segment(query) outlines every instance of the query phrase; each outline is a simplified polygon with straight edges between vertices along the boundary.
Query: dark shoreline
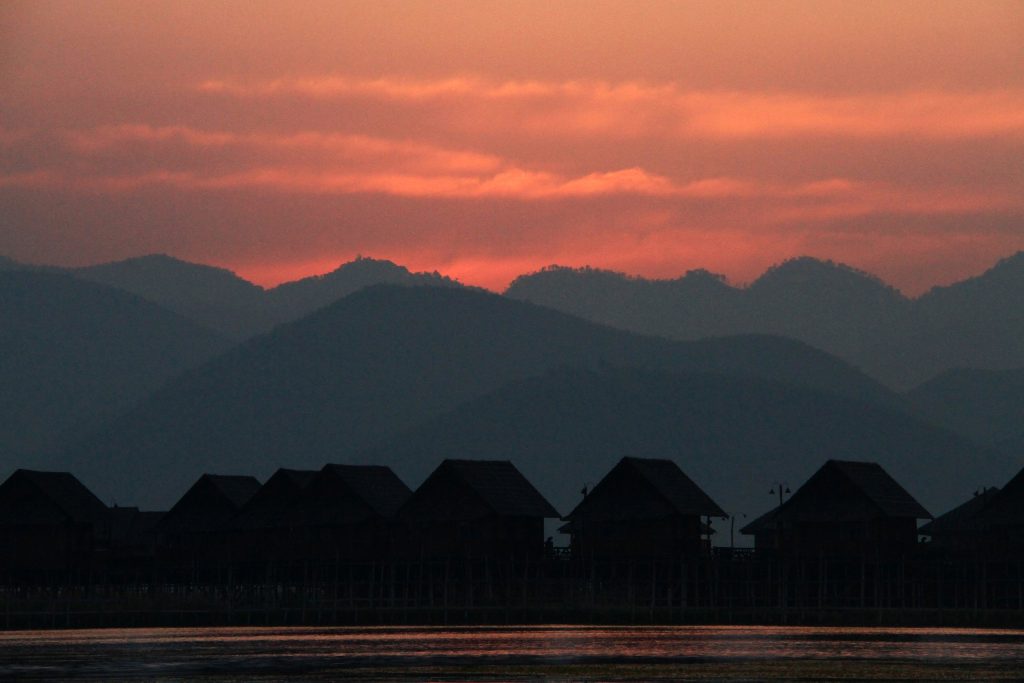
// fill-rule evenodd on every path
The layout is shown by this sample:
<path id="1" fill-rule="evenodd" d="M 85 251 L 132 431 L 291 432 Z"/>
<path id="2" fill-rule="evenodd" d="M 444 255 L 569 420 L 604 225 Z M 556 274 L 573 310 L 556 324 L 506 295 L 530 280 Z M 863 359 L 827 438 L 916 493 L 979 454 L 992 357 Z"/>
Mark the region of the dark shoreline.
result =
<path id="1" fill-rule="evenodd" d="M 223 605 L 187 608 L 159 608 L 137 605 L 131 608 L 76 601 L 53 600 L 47 605 L 30 609 L 28 605 L 0 604 L 0 631 L 124 628 L 261 627 L 331 627 L 360 626 L 425 627 L 578 626 L 669 626 L 673 625 L 748 626 L 991 628 L 1024 629 L 1024 611 L 1008 609 L 937 609 L 859 608 L 838 609 L 774 608 L 744 609 L 603 607 L 599 608 L 531 607 L 505 607 L 335 609 L 325 606 L 260 608 Z"/>

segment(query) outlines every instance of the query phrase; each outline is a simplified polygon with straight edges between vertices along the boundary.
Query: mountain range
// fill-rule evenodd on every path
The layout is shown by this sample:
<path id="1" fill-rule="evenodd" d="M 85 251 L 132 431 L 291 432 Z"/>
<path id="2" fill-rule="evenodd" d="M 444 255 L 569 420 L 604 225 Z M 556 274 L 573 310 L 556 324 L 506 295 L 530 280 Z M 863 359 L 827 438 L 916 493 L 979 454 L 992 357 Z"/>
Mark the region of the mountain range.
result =
<path id="1" fill-rule="evenodd" d="M 731 287 L 721 277 L 705 271 L 692 271 L 675 280 L 646 280 L 607 271 L 553 267 L 515 279 L 506 292 L 506 296 L 540 304 L 623 329 L 680 339 L 742 333 L 775 334 L 798 339 L 842 358 L 893 388 L 907 389 L 944 371 L 960 367 L 1006 369 L 1024 366 L 1024 251 L 1001 261 L 983 274 L 949 286 L 934 288 L 917 299 L 910 299 L 873 276 L 843 265 L 806 257 L 793 259 L 770 269 L 746 288 Z"/>
<path id="2" fill-rule="evenodd" d="M 223 270 L 156 255 L 73 270 L 0 261 L 0 467 L 70 468 L 107 500 L 166 507 L 203 471 L 267 475 L 279 466 L 310 468 L 329 462 L 387 462 L 412 484 L 443 457 L 511 457 L 560 506 L 570 506 L 582 480 L 592 482 L 621 455 L 673 457 L 731 511 L 757 512 L 766 478 L 798 483 L 826 457 L 878 460 L 939 513 L 982 485 L 1000 485 L 1019 469 L 1024 440 L 1024 382 L 1020 370 L 1024 259 L 1019 253 L 980 276 L 909 299 L 872 276 L 838 264 L 803 258 L 781 264 L 744 289 L 704 270 L 673 280 L 646 280 L 593 269 L 550 268 L 516 280 L 503 297 L 467 287 L 436 273 L 415 273 L 388 261 L 357 259 L 328 274 L 265 290 Z M 929 380 L 900 395 L 884 385 L 903 387 L 920 376 Z"/>
<path id="3" fill-rule="evenodd" d="M 59 274 L 27 271 L 0 271 L 0 397 L 0 452 L 9 463 L 27 466 L 120 413 L 176 375 L 228 349 L 230 341 L 185 318 L 128 293 Z"/>
<path id="4" fill-rule="evenodd" d="M 964 368 L 1000 370 L 1024 367 L 1024 276 L 1023 252 L 1002 260 L 982 274 L 948 286 L 936 287 L 914 300 L 873 276 L 845 265 L 806 257 L 795 258 L 769 269 L 747 287 L 733 287 L 720 275 L 697 269 L 675 279 L 652 280 L 591 268 L 576 269 L 554 266 L 515 279 L 504 293 L 507 297 L 535 303 L 603 324 L 639 333 L 685 340 L 740 334 L 772 334 L 796 339 L 838 356 L 894 389 L 907 390 L 949 369 Z M 55 270 L 132 292 L 238 342 L 299 318 L 373 283 L 461 287 L 460 283 L 436 273 L 414 273 L 389 261 L 361 257 L 324 275 L 305 278 L 265 290 L 223 269 L 184 262 L 167 256 L 154 255 L 94 266 L 58 269 L 48 266 L 25 266 L 4 258 L 0 270 L 15 268 Z"/>
<path id="5" fill-rule="evenodd" d="M 363 458 L 390 465 L 410 482 L 421 482 L 437 462 L 453 453 L 470 458 L 511 459 L 564 514 L 578 504 L 583 485 L 590 487 L 624 455 L 673 460 L 731 515 L 755 517 L 778 503 L 767 491 L 780 481 L 795 490 L 829 458 L 877 461 L 936 515 L 954 506 L 979 487 L 1005 481 L 1015 469 L 1014 460 L 900 412 L 825 393 L 765 379 L 697 373 L 652 372 L 633 368 L 558 368 L 546 374 L 513 383 L 399 435 Z"/>
<path id="6" fill-rule="evenodd" d="M 268 473 L 281 466 L 307 469 L 343 459 L 508 384 L 563 366 L 628 366 L 657 371 L 706 372 L 778 380 L 806 390 L 832 393 L 875 405 L 896 406 L 901 399 L 841 361 L 801 343 L 774 337 L 750 336 L 691 342 L 644 337 L 590 323 L 549 309 L 474 290 L 380 285 L 359 291 L 311 315 L 242 344 L 174 380 L 127 414 L 67 451 L 68 466 L 100 491 L 137 500 L 158 489 L 173 493 L 199 471 Z"/>
<path id="7" fill-rule="evenodd" d="M 271 289 L 265 289 L 243 279 L 226 269 L 187 262 L 162 254 L 155 254 L 91 266 L 67 268 L 27 265 L 0 257 L 0 271 L 17 269 L 67 274 L 77 278 L 127 291 L 190 319 L 231 339 L 239 341 L 267 331 L 279 324 L 296 320 L 359 289 L 376 284 L 459 286 L 455 281 L 436 273 L 414 273 L 390 261 L 360 257 L 342 265 L 332 272 L 281 284 Z"/>

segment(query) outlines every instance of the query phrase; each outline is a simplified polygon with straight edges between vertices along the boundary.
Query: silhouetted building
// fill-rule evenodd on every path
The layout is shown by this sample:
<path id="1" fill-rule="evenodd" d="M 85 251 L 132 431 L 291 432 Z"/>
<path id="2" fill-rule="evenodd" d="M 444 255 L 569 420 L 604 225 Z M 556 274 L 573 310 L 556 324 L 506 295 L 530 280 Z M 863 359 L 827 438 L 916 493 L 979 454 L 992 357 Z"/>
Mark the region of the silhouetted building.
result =
<path id="1" fill-rule="evenodd" d="M 281 559 L 296 551 L 293 535 L 288 528 L 287 513 L 318 472 L 314 470 L 299 470 L 280 468 L 241 507 L 236 514 L 227 519 L 223 525 L 224 543 L 231 543 L 233 560 L 244 562 L 262 562 Z"/>
<path id="2" fill-rule="evenodd" d="M 917 520 L 932 516 L 877 463 L 829 460 L 782 505 L 757 519 L 742 529 L 741 534 L 754 535 L 756 550 L 773 550 L 792 555 L 822 555 L 860 557 L 886 557 L 897 556 L 915 547 L 917 542 Z"/>
<path id="3" fill-rule="evenodd" d="M 299 558 L 326 561 L 381 560 L 389 556 L 394 522 L 398 511 L 411 495 L 410 489 L 387 466 L 328 464 L 315 475 L 286 514 L 286 522 L 297 546 L 296 554 Z"/>
<path id="4" fill-rule="evenodd" d="M 708 535 L 712 530 L 700 518 L 711 516 L 723 517 L 727 514 L 671 460 L 624 457 L 564 519 L 569 522 L 560 530 L 570 534 L 573 556 L 586 559 L 677 558 L 699 554 L 710 547 Z"/>
<path id="5" fill-rule="evenodd" d="M 936 550 L 969 551 L 979 548 L 979 542 L 983 540 L 982 527 L 978 518 L 979 514 L 993 499 L 1000 490 L 996 487 L 990 487 L 975 493 L 969 500 L 946 513 L 925 524 L 918 529 L 919 535 L 928 537 L 932 548 Z"/>
<path id="6" fill-rule="evenodd" d="M 1024 468 L 1001 489 L 990 498 L 973 517 L 973 522 L 976 532 L 980 550 L 988 554 L 1010 554 L 1017 555 L 1024 554 Z"/>
<path id="7" fill-rule="evenodd" d="M 141 511 L 136 507 L 122 507 L 116 506 L 109 509 L 110 531 L 109 553 L 105 559 L 108 576 L 116 580 L 129 581 L 148 577 L 152 571 L 156 553 L 157 540 L 156 527 L 166 512 L 152 511 Z"/>
<path id="8" fill-rule="evenodd" d="M 96 552 L 105 550 L 110 541 L 110 521 L 107 507 L 72 474 L 65 472 L 45 472 L 18 469 L 0 487 L 0 561 L 5 572 L 19 576 L 24 580 L 44 579 L 46 575 L 63 579 L 70 573 L 83 573 L 91 570 Z"/>
<path id="9" fill-rule="evenodd" d="M 450 557 L 456 558 L 523 559 L 540 557 L 544 552 L 544 518 L 558 518 L 558 513 L 510 461 L 452 460 L 442 462 L 402 507 L 399 516 L 408 534 L 406 552 L 415 557 L 437 558 Z"/>
<path id="10" fill-rule="evenodd" d="M 260 489 L 260 483 L 254 477 L 246 476 L 204 474 L 159 521 L 156 526 L 158 537 L 158 553 L 161 563 L 176 565 L 186 564 L 194 568 L 212 569 L 217 568 L 230 560 L 230 548 L 222 542 L 226 524 Z"/>

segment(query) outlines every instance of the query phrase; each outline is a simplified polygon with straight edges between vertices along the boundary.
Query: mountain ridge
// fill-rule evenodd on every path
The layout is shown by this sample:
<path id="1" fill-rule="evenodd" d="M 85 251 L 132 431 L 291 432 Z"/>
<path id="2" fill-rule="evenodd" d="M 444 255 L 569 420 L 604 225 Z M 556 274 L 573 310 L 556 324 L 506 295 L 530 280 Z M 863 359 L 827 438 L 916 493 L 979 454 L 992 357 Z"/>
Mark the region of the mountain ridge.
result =
<path id="1" fill-rule="evenodd" d="M 559 312 L 475 290 L 380 285 L 366 288 L 304 318 L 246 342 L 171 382 L 126 416 L 65 453 L 68 466 L 88 479 L 113 470 L 116 480 L 96 490 L 115 490 L 119 499 L 129 500 L 152 487 L 162 487 L 201 468 L 271 471 L 282 466 L 306 467 L 335 460 L 340 454 L 354 452 L 503 385 L 566 364 L 598 365 L 605 363 L 677 370 L 697 370 L 767 377 L 841 393 L 866 401 L 898 406 L 900 398 L 838 360 L 796 341 L 752 336 L 684 343 L 641 336 L 590 323 Z M 148 456 L 145 469 L 134 460 L 142 452 Z"/>

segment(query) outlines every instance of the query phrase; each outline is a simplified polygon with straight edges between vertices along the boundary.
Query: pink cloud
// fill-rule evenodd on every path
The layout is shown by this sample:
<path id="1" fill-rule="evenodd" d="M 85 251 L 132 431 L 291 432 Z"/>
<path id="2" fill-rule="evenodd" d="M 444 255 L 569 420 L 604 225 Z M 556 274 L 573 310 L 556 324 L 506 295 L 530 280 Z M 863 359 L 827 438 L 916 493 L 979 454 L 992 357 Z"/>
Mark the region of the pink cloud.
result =
<path id="1" fill-rule="evenodd" d="M 608 83 L 596 81 L 494 81 L 467 77 L 417 81 L 395 78 L 360 79 L 341 76 L 323 76 L 247 83 L 212 79 L 196 86 L 201 93 L 248 98 L 272 97 L 329 99 L 376 98 L 418 105 L 437 101 L 460 105 L 466 115 L 452 120 L 466 126 L 499 124 L 502 129 L 545 134 L 741 138 L 813 136 L 960 138 L 999 135 L 1024 136 L 1024 91 L 1017 89 L 994 89 L 979 91 L 915 90 L 841 95 L 777 92 L 687 90 L 674 83 L 652 84 L 640 82 Z"/>

